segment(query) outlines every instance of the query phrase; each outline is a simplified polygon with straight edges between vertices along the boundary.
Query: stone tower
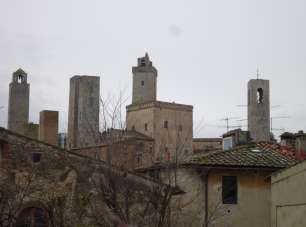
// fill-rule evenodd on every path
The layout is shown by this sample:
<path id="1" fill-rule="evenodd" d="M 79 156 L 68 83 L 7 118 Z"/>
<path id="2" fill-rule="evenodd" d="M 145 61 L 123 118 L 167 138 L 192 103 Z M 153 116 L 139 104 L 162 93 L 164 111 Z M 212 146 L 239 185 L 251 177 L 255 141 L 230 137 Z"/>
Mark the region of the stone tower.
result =
<path id="1" fill-rule="evenodd" d="M 13 73 L 12 81 L 9 86 L 9 95 L 8 118 L 8 129 L 21 134 L 25 134 L 29 118 L 29 94 L 30 86 L 27 82 L 27 73 L 22 70 L 23 69 L 19 69 Z"/>
<path id="2" fill-rule="evenodd" d="M 99 132 L 99 111 L 100 89 L 100 78 L 93 76 L 73 76 L 70 81 L 69 111 L 68 120 L 68 147 L 69 149 L 86 147 L 96 145 L 98 140 Z"/>
<path id="3" fill-rule="evenodd" d="M 253 79 L 248 82 L 248 129 L 250 133 L 251 138 L 256 142 L 261 141 L 270 141 L 270 99 L 269 80 L 257 79 Z"/>
<path id="4" fill-rule="evenodd" d="M 39 128 L 39 132 L 38 139 L 40 140 L 53 145 L 58 145 L 58 127 L 59 117 L 59 113 L 58 111 L 44 110 L 40 112 Z"/>
<path id="5" fill-rule="evenodd" d="M 146 53 L 144 57 L 138 58 L 138 62 L 137 66 L 132 68 L 133 76 L 133 90 L 132 103 L 134 104 L 139 103 L 143 103 L 152 101 L 156 101 L 157 87 L 157 70 L 152 64 L 147 53 Z"/>
<path id="6" fill-rule="evenodd" d="M 126 124 L 127 130 L 136 131 L 154 139 L 154 144 L 152 149 L 150 162 L 165 162 L 180 161 L 182 160 L 192 153 L 193 125 L 193 106 L 171 102 L 158 101 L 156 97 L 157 87 L 157 71 L 150 60 L 148 54 L 144 56 L 146 57 L 138 58 L 138 65 L 133 68 L 133 95 L 132 104 L 126 107 Z"/>

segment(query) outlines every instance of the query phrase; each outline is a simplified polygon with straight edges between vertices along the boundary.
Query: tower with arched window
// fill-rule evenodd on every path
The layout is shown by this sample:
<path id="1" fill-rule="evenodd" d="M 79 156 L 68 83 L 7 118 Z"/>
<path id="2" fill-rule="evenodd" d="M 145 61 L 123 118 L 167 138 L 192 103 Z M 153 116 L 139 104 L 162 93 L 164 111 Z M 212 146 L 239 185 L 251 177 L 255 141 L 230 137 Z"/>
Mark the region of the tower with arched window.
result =
<path id="1" fill-rule="evenodd" d="M 27 73 L 21 69 L 19 69 L 13 73 L 12 81 L 9 86 L 9 94 L 8 117 L 8 129 L 18 133 L 24 134 L 28 123 L 29 117 L 29 96 L 30 86 L 27 81 Z"/>
<path id="2" fill-rule="evenodd" d="M 270 141 L 270 99 L 269 80 L 257 79 L 253 79 L 248 82 L 248 129 L 250 133 L 251 138 L 255 141 Z"/>

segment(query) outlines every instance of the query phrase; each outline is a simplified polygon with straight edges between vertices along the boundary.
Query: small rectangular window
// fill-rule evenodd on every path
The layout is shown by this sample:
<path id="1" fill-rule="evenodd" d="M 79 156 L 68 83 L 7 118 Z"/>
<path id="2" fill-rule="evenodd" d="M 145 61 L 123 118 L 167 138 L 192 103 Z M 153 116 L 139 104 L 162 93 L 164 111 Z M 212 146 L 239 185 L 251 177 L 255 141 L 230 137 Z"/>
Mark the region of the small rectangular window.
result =
<path id="1" fill-rule="evenodd" d="M 181 125 L 179 125 L 178 130 L 181 132 L 183 130 L 183 126 Z"/>
<path id="2" fill-rule="evenodd" d="M 145 131 L 149 130 L 148 129 L 148 125 L 149 124 L 145 123 Z"/>
<path id="3" fill-rule="evenodd" d="M 142 154 L 140 153 L 136 155 L 136 159 L 137 165 L 139 168 L 142 164 Z"/>
<path id="4" fill-rule="evenodd" d="M 40 162 L 41 158 L 41 154 L 39 153 L 32 153 L 32 161 L 33 163 L 37 163 Z"/>
<path id="5" fill-rule="evenodd" d="M 164 121 L 164 128 L 168 128 L 168 121 Z"/>
<path id="6" fill-rule="evenodd" d="M 144 81 L 141 81 L 141 86 L 144 86 Z"/>
<path id="7" fill-rule="evenodd" d="M 222 200 L 223 204 L 237 204 L 237 176 L 223 176 L 222 179 Z"/>

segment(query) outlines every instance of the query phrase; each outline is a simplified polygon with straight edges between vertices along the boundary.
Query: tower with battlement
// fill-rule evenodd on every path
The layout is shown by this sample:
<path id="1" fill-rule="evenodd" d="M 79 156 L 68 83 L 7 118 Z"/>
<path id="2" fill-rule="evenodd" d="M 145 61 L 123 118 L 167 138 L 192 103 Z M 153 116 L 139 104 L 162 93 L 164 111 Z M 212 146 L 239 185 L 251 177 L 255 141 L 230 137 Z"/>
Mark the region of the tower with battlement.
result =
<path id="1" fill-rule="evenodd" d="M 30 86 L 27 81 L 27 73 L 21 69 L 19 69 L 13 73 L 12 81 L 9 86 L 9 94 L 8 117 L 8 124 L 7 126 L 9 130 L 22 134 L 25 134 L 27 127 L 29 119 L 29 98 Z"/>
<path id="2" fill-rule="evenodd" d="M 250 136 L 253 140 L 257 142 L 262 141 L 270 141 L 270 95 L 269 80 L 257 79 L 253 79 L 248 82 L 248 131 L 250 132 Z"/>
<path id="3" fill-rule="evenodd" d="M 138 58 L 138 62 L 136 66 L 132 68 L 133 76 L 133 88 L 132 103 L 134 104 L 139 103 L 143 103 L 152 101 L 156 101 L 157 89 L 157 71 L 155 67 L 153 65 L 150 59 L 148 54 L 146 53 L 144 57 Z"/>

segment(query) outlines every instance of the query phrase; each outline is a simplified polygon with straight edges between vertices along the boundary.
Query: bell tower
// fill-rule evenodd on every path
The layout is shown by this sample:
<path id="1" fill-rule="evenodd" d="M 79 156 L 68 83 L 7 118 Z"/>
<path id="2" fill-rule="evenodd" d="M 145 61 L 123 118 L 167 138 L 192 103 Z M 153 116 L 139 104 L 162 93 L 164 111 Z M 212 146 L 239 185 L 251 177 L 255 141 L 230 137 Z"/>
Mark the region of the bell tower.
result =
<path id="1" fill-rule="evenodd" d="M 29 94 L 30 86 L 27 82 L 27 73 L 21 69 L 19 69 L 13 73 L 12 81 L 9 86 L 9 95 L 8 118 L 8 129 L 21 134 L 24 134 L 28 123 L 29 117 Z"/>
<path id="2" fill-rule="evenodd" d="M 156 101 L 157 87 L 157 71 L 155 67 L 153 65 L 149 58 L 149 55 L 146 53 L 144 57 L 138 58 L 138 65 L 132 68 L 133 76 L 133 89 L 132 104 L 136 104 L 148 102 L 152 101 Z"/>
<path id="3" fill-rule="evenodd" d="M 256 142 L 263 141 L 270 141 L 270 99 L 269 80 L 257 79 L 253 79 L 248 82 L 248 130 L 252 139 Z"/>

